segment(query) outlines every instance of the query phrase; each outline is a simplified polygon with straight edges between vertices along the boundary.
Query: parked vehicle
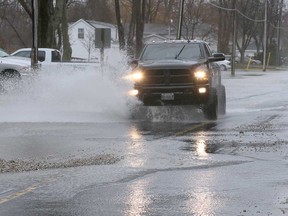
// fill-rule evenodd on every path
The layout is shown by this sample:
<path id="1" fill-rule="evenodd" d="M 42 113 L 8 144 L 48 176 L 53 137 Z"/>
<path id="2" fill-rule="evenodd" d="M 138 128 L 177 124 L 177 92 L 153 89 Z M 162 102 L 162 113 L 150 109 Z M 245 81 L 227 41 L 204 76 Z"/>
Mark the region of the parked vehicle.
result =
<path id="1" fill-rule="evenodd" d="M 135 67 L 131 75 L 134 81 L 134 95 L 146 106 L 185 105 L 196 105 L 203 110 L 204 116 L 208 119 L 213 120 L 217 119 L 218 113 L 225 114 L 226 110 L 226 99 L 225 88 L 221 81 L 221 73 L 219 65 L 215 62 L 226 60 L 223 54 L 212 54 L 208 45 L 202 41 L 184 41 L 158 42 L 152 43 L 145 46 L 138 60 L 133 61 Z"/>
<path id="2" fill-rule="evenodd" d="M 38 59 L 41 63 L 42 64 L 49 64 L 52 62 L 61 62 L 62 58 L 61 53 L 60 51 L 56 49 L 46 48 L 39 48 L 38 51 Z M 31 48 L 22 48 L 12 53 L 11 55 L 14 56 L 22 57 L 27 58 L 31 58 Z"/>
<path id="3" fill-rule="evenodd" d="M 46 48 L 38 48 L 38 59 L 41 64 L 41 68 L 44 70 L 49 71 L 60 71 L 64 70 L 73 71 L 78 70 L 82 71 L 87 69 L 92 70 L 96 70 L 96 68 L 100 66 L 99 62 L 71 61 L 67 61 L 63 62 L 62 59 L 62 55 L 60 51 L 56 49 Z M 12 53 L 11 55 L 20 57 L 31 58 L 31 48 L 22 48 Z"/>
<path id="4" fill-rule="evenodd" d="M 230 61 L 225 59 L 226 60 L 220 61 L 217 62 L 217 63 L 220 67 L 221 71 L 228 71 L 226 70 L 231 69 L 231 62 Z"/>
<path id="5" fill-rule="evenodd" d="M 1 79 L 16 78 L 21 78 L 21 76 L 24 76 L 30 74 L 31 70 L 31 61 L 25 58 L 14 57 L 9 55 L 9 54 L 2 49 L 0 49 L 0 77 Z"/>

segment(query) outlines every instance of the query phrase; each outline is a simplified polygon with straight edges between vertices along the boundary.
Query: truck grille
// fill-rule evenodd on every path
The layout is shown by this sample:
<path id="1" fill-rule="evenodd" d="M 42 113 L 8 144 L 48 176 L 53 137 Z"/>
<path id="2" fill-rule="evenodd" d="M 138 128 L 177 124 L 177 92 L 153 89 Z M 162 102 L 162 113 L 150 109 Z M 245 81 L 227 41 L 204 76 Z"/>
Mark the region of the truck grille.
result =
<path id="1" fill-rule="evenodd" d="M 148 85 L 158 85 L 163 86 L 182 85 L 188 85 L 193 83 L 193 79 L 191 71 L 188 69 L 148 69 L 150 70 L 145 70 L 145 79 L 143 83 L 141 84 Z"/>

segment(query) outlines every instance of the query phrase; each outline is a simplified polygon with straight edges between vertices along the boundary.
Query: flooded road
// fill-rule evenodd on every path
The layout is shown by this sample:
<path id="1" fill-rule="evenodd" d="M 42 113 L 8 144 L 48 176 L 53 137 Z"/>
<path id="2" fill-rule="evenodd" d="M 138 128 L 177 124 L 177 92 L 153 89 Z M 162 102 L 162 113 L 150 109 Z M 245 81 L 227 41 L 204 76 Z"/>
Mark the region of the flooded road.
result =
<path id="1" fill-rule="evenodd" d="M 40 108 L 23 117 L 9 116 L 9 109 L 14 105 L 5 103 L 0 110 L 2 114 L 0 126 L 0 170 L 0 216 L 21 215 L 128 215 L 267 215 L 288 215 L 288 173 L 287 169 L 288 151 L 287 133 L 288 129 L 288 99 L 281 94 L 288 91 L 288 74 L 284 71 L 275 71 L 270 73 L 254 72 L 240 72 L 233 79 L 226 73 L 223 80 L 227 90 L 227 114 L 216 121 L 205 121 L 197 109 L 159 109 L 151 108 L 148 121 L 132 118 L 129 114 L 129 109 L 125 110 L 123 102 L 117 113 L 113 101 L 101 108 L 94 102 L 87 107 L 73 106 L 73 98 L 62 103 L 54 103 L 64 97 L 51 99 L 52 95 L 46 95 L 49 99 L 44 106 L 39 102 L 36 107 L 45 107 L 45 115 L 34 115 L 41 112 Z M 34 95 L 34 102 L 44 95 Z M 87 104 L 92 98 L 85 99 L 79 95 Z M 94 114 L 91 110 L 93 106 L 98 107 Z M 108 113 L 105 107 L 112 103 Z M 26 104 L 24 111 L 32 108 Z M 68 99 L 70 94 L 65 90 Z M 259 81 L 265 88 L 259 86 Z"/>

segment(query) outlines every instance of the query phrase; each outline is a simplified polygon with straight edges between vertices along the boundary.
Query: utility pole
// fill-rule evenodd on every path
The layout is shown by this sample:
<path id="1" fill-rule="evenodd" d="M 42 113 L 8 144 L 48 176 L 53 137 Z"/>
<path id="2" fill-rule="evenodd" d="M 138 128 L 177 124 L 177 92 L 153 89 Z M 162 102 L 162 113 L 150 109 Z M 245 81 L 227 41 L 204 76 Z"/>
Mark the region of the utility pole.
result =
<path id="1" fill-rule="evenodd" d="M 177 36 L 177 40 L 180 40 L 181 38 L 182 27 L 183 17 L 184 4 L 184 0 L 181 0 L 180 3 L 179 17 L 178 28 Z"/>
<path id="2" fill-rule="evenodd" d="M 232 4 L 233 10 L 234 8 L 233 15 L 233 36 L 232 47 L 231 64 L 231 76 L 235 76 L 235 66 L 236 50 L 236 36 L 237 38 L 236 31 L 236 0 L 233 0 Z"/>
<path id="3" fill-rule="evenodd" d="M 277 29 L 277 47 L 276 58 L 276 62 L 277 66 L 280 66 L 280 58 L 281 60 L 280 47 L 281 42 L 280 38 L 281 32 L 282 14 L 283 0 L 281 0 L 281 1 L 280 5 L 279 5 L 278 6 L 279 10 L 278 24 Z M 279 2 L 279 0 L 278 0 L 278 4 L 280 3 Z"/>
<path id="4" fill-rule="evenodd" d="M 268 0 L 265 0 L 265 12 L 264 31 L 263 46 L 263 72 L 267 71 L 266 70 L 266 61 L 267 45 L 267 16 L 268 4 Z"/>
<path id="5" fill-rule="evenodd" d="M 32 0 L 32 44 L 31 61 L 31 66 L 34 70 L 35 69 L 38 67 L 38 0 Z"/>

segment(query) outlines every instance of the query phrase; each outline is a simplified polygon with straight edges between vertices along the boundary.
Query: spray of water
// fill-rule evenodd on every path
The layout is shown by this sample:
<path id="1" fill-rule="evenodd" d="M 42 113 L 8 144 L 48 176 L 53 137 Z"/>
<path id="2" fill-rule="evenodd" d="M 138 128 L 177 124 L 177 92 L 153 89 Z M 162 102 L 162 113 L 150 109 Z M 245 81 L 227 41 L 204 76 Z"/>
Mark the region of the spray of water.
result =
<path id="1" fill-rule="evenodd" d="M 44 66 L 33 76 L 24 77 L 20 82 L 14 83 L 6 82 L 2 83 L 7 91 L 6 93 L 0 95 L 0 122 L 117 122 L 134 120 L 158 122 L 172 122 L 195 121 L 197 117 L 196 109 L 189 107 L 145 107 L 134 97 L 128 96 L 128 92 L 133 88 L 133 82 L 123 79 L 129 71 L 129 67 L 125 55 L 114 49 L 105 53 L 106 57 L 103 65 L 98 64 L 96 65 L 85 66 L 73 63 L 74 66 L 68 66 L 63 63 L 52 65 L 54 64 Z"/>
<path id="2" fill-rule="evenodd" d="M 108 53 L 108 57 L 102 67 L 100 65 L 80 67 L 75 65 L 74 67 L 65 65 L 60 66 L 52 65 L 43 67 L 33 76 L 29 77 L 25 77 L 19 82 L 10 84 L 2 83 L 8 92 L 0 95 L 0 122 L 90 122 L 113 121 L 126 121 L 129 117 L 129 106 L 127 106 L 127 91 L 132 88 L 132 84 L 122 79 L 128 68 L 125 57 L 118 52 Z"/>

